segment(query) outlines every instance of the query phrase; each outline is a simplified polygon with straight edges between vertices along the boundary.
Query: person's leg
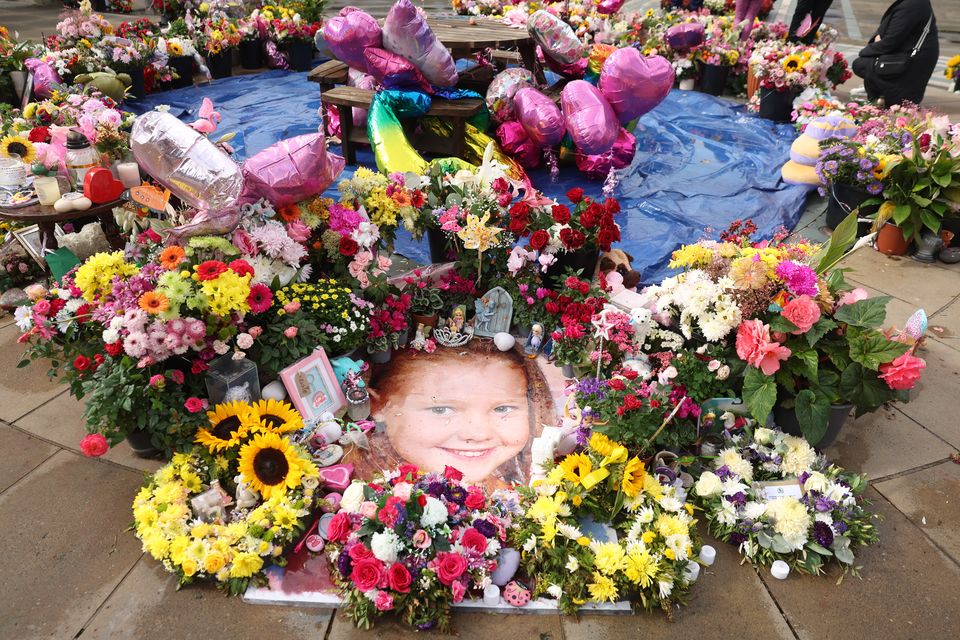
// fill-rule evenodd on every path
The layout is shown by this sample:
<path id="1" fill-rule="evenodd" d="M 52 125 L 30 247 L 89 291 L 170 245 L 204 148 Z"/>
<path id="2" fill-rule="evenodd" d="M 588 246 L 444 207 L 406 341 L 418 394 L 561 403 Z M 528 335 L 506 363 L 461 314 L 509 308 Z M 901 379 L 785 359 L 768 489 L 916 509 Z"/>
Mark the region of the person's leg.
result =
<path id="1" fill-rule="evenodd" d="M 747 8 L 751 0 L 736 0 L 735 6 L 735 10 L 734 25 L 739 25 L 743 20 L 746 14 Z"/>
<path id="2" fill-rule="evenodd" d="M 812 44 L 822 23 L 826 13 L 834 0 L 812 0 L 810 13 L 812 20 L 813 27 L 808 34 L 801 38 L 801 42 L 805 44 Z"/>
<path id="3" fill-rule="evenodd" d="M 756 18 L 762 5 L 762 0 L 746 0 L 746 3 L 742 0 L 738 0 L 737 7 L 739 12 L 741 3 L 746 5 L 744 9 L 745 13 L 741 20 L 746 23 L 743 27 L 740 36 L 740 40 L 746 40 L 752 31 L 754 24 Z"/>

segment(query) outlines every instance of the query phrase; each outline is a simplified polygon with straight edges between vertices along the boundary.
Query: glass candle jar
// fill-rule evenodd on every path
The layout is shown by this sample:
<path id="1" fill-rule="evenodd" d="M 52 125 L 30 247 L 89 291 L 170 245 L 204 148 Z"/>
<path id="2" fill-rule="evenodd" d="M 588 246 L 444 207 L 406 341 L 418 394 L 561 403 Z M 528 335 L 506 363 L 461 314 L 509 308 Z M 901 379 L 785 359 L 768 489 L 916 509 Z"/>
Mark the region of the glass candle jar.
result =
<path id="1" fill-rule="evenodd" d="M 73 130 L 67 135 L 65 163 L 73 189 L 77 191 L 83 191 L 84 179 L 88 171 L 100 164 L 100 156 L 96 149 L 92 147 L 86 136 L 79 131 Z"/>
<path id="2" fill-rule="evenodd" d="M 366 388 L 362 387 L 353 387 L 346 394 L 348 406 L 348 414 L 351 420 L 355 422 L 368 419 L 370 415 L 370 397 Z"/>
<path id="3" fill-rule="evenodd" d="M 19 155 L 12 153 L 7 157 L 0 157 L 0 186 L 16 188 L 22 186 L 26 181 L 26 168 Z"/>
<path id="4" fill-rule="evenodd" d="M 60 186 L 57 178 L 50 176 L 44 176 L 35 178 L 33 185 L 38 197 L 40 204 L 44 206 L 51 206 L 59 199 L 61 194 L 60 190 Z"/>
<path id="5" fill-rule="evenodd" d="M 137 186 L 141 184 L 141 180 L 138 163 L 134 162 L 123 162 L 116 165 L 116 170 L 117 176 L 127 189 Z"/>

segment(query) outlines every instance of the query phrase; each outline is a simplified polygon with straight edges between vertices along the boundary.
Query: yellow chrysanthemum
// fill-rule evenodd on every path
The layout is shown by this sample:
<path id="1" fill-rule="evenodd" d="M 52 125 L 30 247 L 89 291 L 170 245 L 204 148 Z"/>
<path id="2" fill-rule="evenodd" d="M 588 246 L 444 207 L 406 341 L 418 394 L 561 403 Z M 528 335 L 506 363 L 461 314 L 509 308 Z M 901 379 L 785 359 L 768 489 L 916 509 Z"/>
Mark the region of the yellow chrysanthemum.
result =
<path id="1" fill-rule="evenodd" d="M 258 433 L 252 440 L 242 447 L 239 458 L 239 469 L 242 480 L 266 499 L 278 493 L 283 493 L 289 488 L 293 488 L 299 485 L 306 471 L 315 473 L 316 469 L 310 462 L 300 458 L 288 440 L 273 432 Z"/>
<path id="2" fill-rule="evenodd" d="M 36 157 L 36 150 L 34 146 L 28 139 L 18 135 L 9 135 L 0 140 L 0 154 L 4 157 L 10 157 L 15 153 L 24 163 L 31 164 Z"/>
<path id="3" fill-rule="evenodd" d="M 232 448 L 238 445 L 247 434 L 248 425 L 255 420 L 254 413 L 248 404 L 241 402 L 232 402 L 216 405 L 213 410 L 206 413 L 210 424 L 209 428 L 200 428 L 195 437 L 196 442 L 206 447 L 212 453 Z"/>
<path id="4" fill-rule="evenodd" d="M 623 547 L 618 543 L 614 542 L 597 544 L 594 551 L 595 555 L 595 566 L 598 571 L 606 575 L 612 575 L 626 568 L 626 556 Z"/>
<path id="5" fill-rule="evenodd" d="M 594 582 L 588 585 L 588 589 L 592 600 L 596 602 L 611 602 L 617 599 L 618 595 L 618 591 L 616 585 L 612 579 L 595 572 L 593 576 Z"/>
<path id="6" fill-rule="evenodd" d="M 664 514 L 661 514 L 655 523 L 658 531 L 663 538 L 667 538 L 671 535 L 680 534 L 688 535 L 688 526 L 677 517 Z"/>
<path id="7" fill-rule="evenodd" d="M 263 431 L 278 433 L 285 433 L 302 429 L 304 425 L 300 414 L 288 403 L 271 399 L 259 401 L 251 407 L 253 416 L 253 421 Z"/>
<path id="8" fill-rule="evenodd" d="M 85 300 L 92 302 L 99 296 L 105 296 L 112 293 L 112 279 L 118 276 L 122 278 L 130 277 L 139 273 L 139 268 L 134 264 L 126 262 L 123 251 L 97 253 L 90 257 L 78 269 L 75 275 L 75 284 L 80 289 Z"/>
<path id="9" fill-rule="evenodd" d="M 658 564 L 647 551 L 641 551 L 637 546 L 630 550 L 626 557 L 626 565 L 625 574 L 630 581 L 644 588 L 650 587 L 659 569 Z"/>
<path id="10" fill-rule="evenodd" d="M 234 558 L 229 574 L 231 578 L 248 578 L 260 570 L 263 564 L 263 559 L 258 555 L 251 553 L 240 553 Z"/>
<path id="11" fill-rule="evenodd" d="M 673 252 L 671 260 L 667 266 L 672 269 L 687 268 L 700 268 L 711 264 L 713 254 L 711 250 L 700 244 L 692 244 L 690 245 L 685 245 Z"/>

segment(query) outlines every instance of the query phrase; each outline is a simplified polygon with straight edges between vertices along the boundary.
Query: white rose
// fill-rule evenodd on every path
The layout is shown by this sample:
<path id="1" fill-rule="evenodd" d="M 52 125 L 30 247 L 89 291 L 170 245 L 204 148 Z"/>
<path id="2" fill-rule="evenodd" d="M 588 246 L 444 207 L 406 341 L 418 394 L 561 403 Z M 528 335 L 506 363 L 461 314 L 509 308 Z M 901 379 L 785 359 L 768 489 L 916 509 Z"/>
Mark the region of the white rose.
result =
<path id="1" fill-rule="evenodd" d="M 804 483 L 804 487 L 805 491 L 816 491 L 822 493 L 826 491 L 830 484 L 829 480 L 827 479 L 825 475 L 819 472 L 812 472 Z"/>
<path id="2" fill-rule="evenodd" d="M 364 499 L 363 486 L 362 482 L 355 481 L 343 492 L 340 504 L 340 509 L 351 513 L 355 513 L 359 512 L 360 506 Z"/>
<path id="3" fill-rule="evenodd" d="M 757 427 L 754 432 L 754 441 L 759 444 L 769 444 L 772 440 L 773 434 L 774 434 L 773 430 L 762 427 Z"/>
<path id="4" fill-rule="evenodd" d="M 562 596 L 563 592 L 561 587 L 555 584 L 551 584 L 547 589 L 547 592 L 554 598 L 559 600 Z"/>
<path id="5" fill-rule="evenodd" d="M 721 490 L 722 483 L 719 477 L 714 473 L 710 471 L 705 471 L 695 485 L 695 492 L 702 497 L 708 497 L 719 494 Z"/>

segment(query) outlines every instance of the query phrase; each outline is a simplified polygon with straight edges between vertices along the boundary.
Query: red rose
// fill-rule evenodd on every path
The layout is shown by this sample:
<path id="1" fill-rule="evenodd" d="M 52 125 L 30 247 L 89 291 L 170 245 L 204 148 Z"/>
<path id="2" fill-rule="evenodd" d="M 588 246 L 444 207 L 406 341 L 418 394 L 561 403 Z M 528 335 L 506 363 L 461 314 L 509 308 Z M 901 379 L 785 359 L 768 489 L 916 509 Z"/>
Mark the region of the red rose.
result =
<path id="1" fill-rule="evenodd" d="M 455 468 L 448 465 L 445 465 L 443 474 L 445 478 L 452 481 L 457 482 L 461 481 L 464 477 L 462 472 Z"/>
<path id="2" fill-rule="evenodd" d="M 51 136 L 48 128 L 44 126 L 40 126 L 32 129 L 28 136 L 29 141 L 35 143 L 44 142 L 44 143 L 49 141 Z"/>
<path id="3" fill-rule="evenodd" d="M 613 240 L 613 233 L 610 231 L 605 229 L 598 232 L 597 237 L 597 244 L 601 251 L 609 251 L 611 247 Z"/>
<path id="4" fill-rule="evenodd" d="M 572 248 L 573 232 L 573 228 L 565 228 L 560 231 L 559 237 L 564 246 L 569 249 Z"/>
<path id="5" fill-rule="evenodd" d="M 498 193 L 506 193 L 509 189 L 510 186 L 506 179 L 501 177 L 494 180 L 491 184 L 493 190 Z"/>
<path id="6" fill-rule="evenodd" d="M 439 552 L 437 556 L 435 568 L 439 579 L 442 584 L 449 586 L 463 574 L 467 568 L 467 562 L 465 558 L 457 553 L 447 552 Z M 357 571 L 355 566 L 354 571 Z"/>
<path id="7" fill-rule="evenodd" d="M 388 570 L 387 578 L 388 584 L 391 589 L 399 593 L 409 593 L 412 580 L 409 570 L 403 564 L 399 563 L 393 563 Z"/>
<path id="8" fill-rule="evenodd" d="M 621 208 L 619 202 L 615 199 L 611 198 L 607 198 L 604 203 L 604 209 L 608 214 L 613 215 L 620 212 Z"/>
<path id="9" fill-rule="evenodd" d="M 573 289 L 577 287 L 579 283 L 579 281 L 575 276 L 569 276 L 565 279 L 564 284 L 566 288 Z"/>
<path id="10" fill-rule="evenodd" d="M 94 370 L 100 366 L 105 360 L 104 356 L 98 353 L 94 355 L 93 359 L 94 363 Z"/>
<path id="11" fill-rule="evenodd" d="M 108 451 L 109 446 L 104 436 L 99 433 L 86 435 L 80 442 L 80 448 L 82 453 L 88 457 L 98 457 L 103 455 Z"/>
<path id="12" fill-rule="evenodd" d="M 627 368 L 622 371 L 622 375 L 629 380 L 633 380 L 637 378 L 639 374 L 635 370 Z"/>
<path id="13" fill-rule="evenodd" d="M 354 563 L 350 577 L 357 589 L 362 592 L 367 592 L 379 587 L 386 579 L 383 564 L 375 558 L 371 558 Z"/>
<path id="14" fill-rule="evenodd" d="M 358 252 L 359 247 L 356 241 L 349 237 L 341 237 L 339 245 L 339 252 L 345 256 L 353 256 Z"/>
<path id="15" fill-rule="evenodd" d="M 418 466 L 411 464 L 404 464 L 399 467 L 400 478 L 408 480 L 414 480 L 419 472 Z"/>
<path id="16" fill-rule="evenodd" d="M 561 204 L 557 204 L 552 207 L 552 214 L 554 221 L 560 224 L 567 224 L 570 220 L 571 217 L 569 208 Z"/>
<path id="17" fill-rule="evenodd" d="M 607 382 L 607 386 L 612 389 L 619 391 L 622 391 L 626 389 L 626 385 L 622 380 L 618 379 L 612 379 Z"/>
<path id="18" fill-rule="evenodd" d="M 578 230 L 573 229 L 570 234 L 568 246 L 573 250 L 577 250 L 583 247 L 586 239 L 584 233 Z"/>
<path id="19" fill-rule="evenodd" d="M 590 287 L 589 283 L 585 282 L 581 282 L 578 286 L 578 290 L 581 294 L 585 295 L 589 292 L 590 288 Z"/>
<path id="20" fill-rule="evenodd" d="M 559 312 L 559 304 L 555 302 L 551 301 L 546 303 L 545 306 L 546 311 L 551 314 L 555 314 Z"/>
<path id="21" fill-rule="evenodd" d="M 54 316 L 65 307 L 66 301 L 58 297 L 50 301 L 50 307 L 48 317 L 52 317 Z"/>
<path id="22" fill-rule="evenodd" d="M 427 501 L 427 496 L 424 494 L 420 494 L 417 498 L 417 502 L 420 507 L 424 507 L 426 505 Z"/>
<path id="23" fill-rule="evenodd" d="M 530 206 L 526 203 L 522 202 L 518 202 L 511 207 L 509 211 L 511 218 L 521 219 L 525 220 L 528 218 L 530 211 Z"/>
<path id="24" fill-rule="evenodd" d="M 356 562 L 372 558 L 374 557 L 372 551 L 363 544 L 361 542 L 350 547 L 348 554 L 350 558 Z M 347 518 L 348 525 L 349 527 L 349 518 Z M 332 536 L 329 540 L 333 541 Z M 349 529 L 346 533 L 349 534 Z M 328 537 L 329 535 L 329 528 L 328 530 Z"/>
<path id="25" fill-rule="evenodd" d="M 583 200 L 584 192 L 583 188 L 573 188 L 567 191 L 566 195 L 569 200 L 574 203 L 578 203 Z"/>
<path id="26" fill-rule="evenodd" d="M 580 219 L 580 223 L 586 228 L 593 228 L 596 224 L 596 216 L 589 210 L 585 210 L 581 215 Z"/>
<path id="27" fill-rule="evenodd" d="M 348 537 L 352 528 L 349 516 L 344 512 L 339 512 L 330 521 L 328 526 L 327 537 L 330 542 L 344 542 Z"/>
<path id="28" fill-rule="evenodd" d="M 516 235 L 524 235 L 525 230 L 527 225 L 526 221 L 522 219 L 515 218 L 510 220 L 508 227 L 510 232 Z"/>
<path id="29" fill-rule="evenodd" d="M 122 343 L 118 342 L 110 343 L 104 345 L 104 348 L 107 354 L 114 357 L 118 356 L 123 350 Z"/>
<path id="30" fill-rule="evenodd" d="M 475 510 L 483 509 L 485 503 L 485 499 L 482 493 L 475 492 L 473 493 L 468 493 L 467 497 L 465 501 L 465 505 L 468 509 Z"/>
<path id="31" fill-rule="evenodd" d="M 242 259 L 238 259 L 229 263 L 229 269 L 231 270 L 239 276 L 249 275 L 253 276 L 255 272 L 252 266 L 246 261 Z"/>
<path id="32" fill-rule="evenodd" d="M 481 554 L 486 550 L 487 542 L 486 537 L 475 528 L 471 527 L 463 533 L 460 542 L 464 548 L 469 549 Z"/>
<path id="33" fill-rule="evenodd" d="M 73 366 L 75 370 L 81 371 L 85 371 L 89 369 L 91 364 L 90 359 L 82 355 L 78 355 L 73 362 Z"/>
<path id="34" fill-rule="evenodd" d="M 184 405 L 188 412 L 195 414 L 200 412 L 204 410 L 204 404 L 202 400 L 196 397 L 189 397 L 184 404 Z"/>
<path id="35" fill-rule="evenodd" d="M 530 238 L 529 244 L 532 249 L 539 251 L 545 247 L 549 241 L 549 234 L 543 229 L 534 231 Z"/>

